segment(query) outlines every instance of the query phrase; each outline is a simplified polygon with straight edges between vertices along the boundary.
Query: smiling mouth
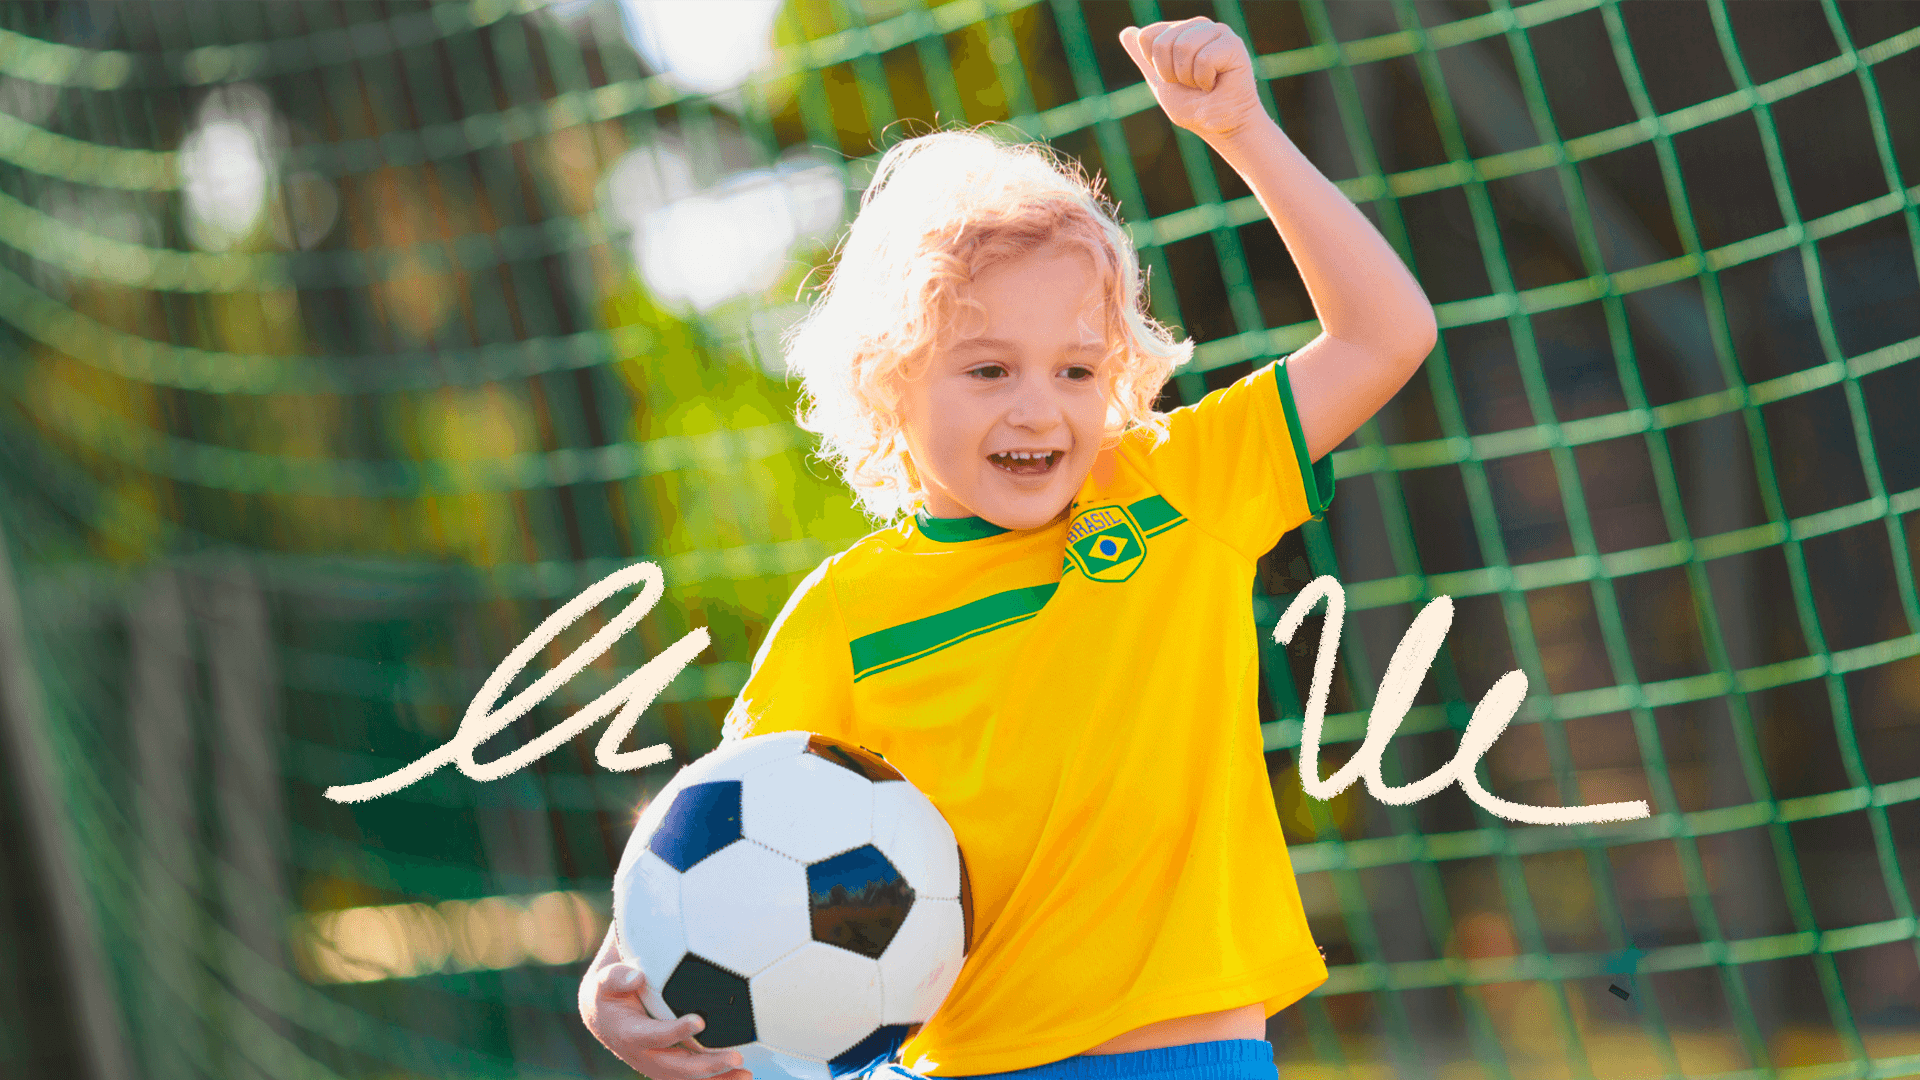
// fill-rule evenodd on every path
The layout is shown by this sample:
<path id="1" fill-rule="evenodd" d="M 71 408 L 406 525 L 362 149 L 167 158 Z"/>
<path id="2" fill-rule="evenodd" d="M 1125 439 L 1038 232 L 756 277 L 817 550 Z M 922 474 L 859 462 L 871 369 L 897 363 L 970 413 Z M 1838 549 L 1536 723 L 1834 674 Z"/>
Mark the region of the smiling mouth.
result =
<path id="1" fill-rule="evenodd" d="M 1050 472 L 1064 456 L 1064 452 L 1054 451 L 1038 457 L 1016 457 L 1006 454 L 989 455 L 988 460 L 998 469 L 1016 475 L 1041 475 Z"/>

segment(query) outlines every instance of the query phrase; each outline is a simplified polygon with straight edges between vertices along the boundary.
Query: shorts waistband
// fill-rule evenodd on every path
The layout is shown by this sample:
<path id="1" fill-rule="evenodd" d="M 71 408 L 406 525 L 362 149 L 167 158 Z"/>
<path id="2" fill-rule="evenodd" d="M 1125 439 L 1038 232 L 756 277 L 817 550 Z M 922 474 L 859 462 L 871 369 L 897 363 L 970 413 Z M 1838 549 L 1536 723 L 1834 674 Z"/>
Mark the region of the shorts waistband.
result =
<path id="1" fill-rule="evenodd" d="M 954 1080 L 1128 1080 L 1139 1077 L 1178 1076 L 1179 1080 L 1243 1080 L 1252 1068 L 1273 1069 L 1273 1047 L 1270 1041 L 1241 1039 L 1193 1043 L 1114 1054 L 1084 1054 L 1040 1066 L 1006 1072 L 958 1078 Z"/>

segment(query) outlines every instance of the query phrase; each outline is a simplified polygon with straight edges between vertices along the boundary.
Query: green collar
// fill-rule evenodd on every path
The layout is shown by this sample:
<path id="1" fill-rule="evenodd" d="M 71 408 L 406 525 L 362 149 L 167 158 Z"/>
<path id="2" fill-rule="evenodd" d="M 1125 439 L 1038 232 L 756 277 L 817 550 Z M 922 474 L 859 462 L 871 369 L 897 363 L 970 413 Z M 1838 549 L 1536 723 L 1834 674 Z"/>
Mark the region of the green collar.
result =
<path id="1" fill-rule="evenodd" d="M 959 543 L 994 536 L 1009 531 L 978 516 L 959 518 L 947 518 L 931 517 L 923 510 L 916 513 L 915 520 L 921 533 L 934 541 L 942 543 Z"/>

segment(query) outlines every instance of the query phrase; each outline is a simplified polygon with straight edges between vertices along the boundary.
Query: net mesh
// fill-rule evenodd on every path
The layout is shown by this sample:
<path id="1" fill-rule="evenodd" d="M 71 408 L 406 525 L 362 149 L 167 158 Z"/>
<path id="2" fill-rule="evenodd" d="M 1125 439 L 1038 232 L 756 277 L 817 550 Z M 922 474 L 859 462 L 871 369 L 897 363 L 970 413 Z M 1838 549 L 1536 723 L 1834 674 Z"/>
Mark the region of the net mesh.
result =
<path id="1" fill-rule="evenodd" d="M 1485 688 L 1518 667 L 1533 693 L 1487 764 L 1494 791 L 1544 805 L 1649 798 L 1647 820 L 1565 828 L 1508 824 L 1451 790 L 1412 806 L 1304 798 L 1293 759 L 1319 618 L 1263 655 L 1265 747 L 1329 983 L 1269 1024 L 1283 1076 L 1892 1077 L 1920 1074 L 1920 956 L 1911 884 L 1920 869 L 1920 435 L 1920 17 L 1900 4 L 1324 3 L 815 2 L 770 8 L 773 54 L 738 90 L 667 74 L 676 32 L 614 2 L 302 3 L 25 3 L 0 6 L 0 661 L 11 785 L 0 884 L 4 1072 L 35 1076 L 79 1060 L 105 1078 L 627 1075 L 579 1024 L 573 991 L 606 923 L 606 888 L 636 809 L 671 770 L 601 771 L 585 737 L 504 780 L 478 785 L 447 768 L 389 797 L 345 807 L 320 792 L 387 774 L 446 741 L 495 662 L 568 597 L 636 558 L 662 564 L 667 597 L 622 644 L 482 753 L 521 746 L 697 626 L 713 643 L 649 709 L 626 749 L 666 741 L 681 764 L 706 751 L 770 621 L 803 573 L 871 528 L 798 430 L 778 346 L 883 147 L 932 123 L 1008 123 L 1102 173 L 1149 267 L 1154 314 L 1199 342 L 1161 404 L 1190 402 L 1318 333 L 1304 289 L 1254 197 L 1199 139 L 1169 126 L 1115 38 L 1121 26 L 1206 14 L 1249 42 L 1268 109 L 1395 245 L 1435 302 L 1443 337 L 1409 388 L 1333 455 L 1340 499 L 1262 560 L 1252 605 L 1264 633 L 1308 579 L 1336 575 L 1349 605 L 1325 739 L 1329 768 L 1357 745 L 1386 656 L 1427 600 L 1454 597 L 1457 622 L 1385 763 L 1394 784 L 1443 764 Z M 607 608 L 542 653 L 544 671 L 611 615 Z"/>

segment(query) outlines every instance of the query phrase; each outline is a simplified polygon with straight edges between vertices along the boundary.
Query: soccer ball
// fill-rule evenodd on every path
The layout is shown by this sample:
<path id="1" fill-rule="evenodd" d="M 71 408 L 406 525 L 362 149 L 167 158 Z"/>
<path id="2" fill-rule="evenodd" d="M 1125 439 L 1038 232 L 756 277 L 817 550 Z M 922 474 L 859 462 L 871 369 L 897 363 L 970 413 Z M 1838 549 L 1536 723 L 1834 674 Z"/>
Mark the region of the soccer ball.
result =
<path id="1" fill-rule="evenodd" d="M 972 928 L 965 867 L 953 832 L 931 802 L 878 754 L 836 739 L 805 732 L 782 732 L 730 741 L 678 772 L 639 816 L 614 879 L 614 928 L 622 957 L 637 963 L 647 979 L 643 1002 L 657 1020 L 697 1013 L 705 1019 L 700 1046 L 736 1049 L 757 1079 L 832 1080 L 891 1056 L 918 1025 L 930 1018 L 957 978 Z"/>

